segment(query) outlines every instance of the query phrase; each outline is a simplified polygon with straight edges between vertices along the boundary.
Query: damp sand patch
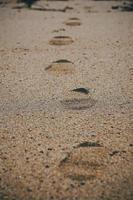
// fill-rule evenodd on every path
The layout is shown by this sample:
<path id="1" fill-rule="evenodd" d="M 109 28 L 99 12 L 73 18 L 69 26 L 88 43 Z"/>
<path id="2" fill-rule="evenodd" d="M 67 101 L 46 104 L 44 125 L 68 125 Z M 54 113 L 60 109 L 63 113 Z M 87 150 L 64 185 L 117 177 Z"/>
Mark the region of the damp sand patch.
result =
<path id="1" fill-rule="evenodd" d="M 72 38 L 68 36 L 56 36 L 52 38 L 49 42 L 50 45 L 60 45 L 58 46 L 64 45 L 68 45 L 73 43 L 74 42 Z"/>

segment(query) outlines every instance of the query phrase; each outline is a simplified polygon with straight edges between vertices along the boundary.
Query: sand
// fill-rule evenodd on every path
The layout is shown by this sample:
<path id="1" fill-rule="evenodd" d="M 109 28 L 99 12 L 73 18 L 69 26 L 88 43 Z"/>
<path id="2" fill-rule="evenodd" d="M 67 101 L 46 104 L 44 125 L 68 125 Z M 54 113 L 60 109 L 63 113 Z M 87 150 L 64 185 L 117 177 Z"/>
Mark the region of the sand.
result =
<path id="1" fill-rule="evenodd" d="M 133 12 L 122 12 L 118 10 L 112 10 L 110 6 L 122 3 L 118 1 L 104 1 L 70 0 L 68 1 L 40 1 L 32 8 L 46 8 L 55 11 L 44 11 L 23 9 L 11 9 L 17 4 L 13 3 L 8 4 L 4 7 L 0 8 L 0 200 L 104 200 L 129 200 L 133 199 L 133 172 L 132 168 L 133 160 L 133 141 L 131 121 L 132 99 L 133 49 Z M 69 36 L 74 42 L 63 45 L 52 45 L 48 43 L 56 36 Z M 88 88 L 89 94 L 72 91 L 76 88 Z M 73 26 L 65 23 L 72 20 L 69 18 L 78 18 L 78 24 Z M 58 60 L 64 60 L 69 61 L 62 64 Z M 67 8 L 64 12 L 60 10 Z M 54 67 L 49 70 L 49 66 Z"/>

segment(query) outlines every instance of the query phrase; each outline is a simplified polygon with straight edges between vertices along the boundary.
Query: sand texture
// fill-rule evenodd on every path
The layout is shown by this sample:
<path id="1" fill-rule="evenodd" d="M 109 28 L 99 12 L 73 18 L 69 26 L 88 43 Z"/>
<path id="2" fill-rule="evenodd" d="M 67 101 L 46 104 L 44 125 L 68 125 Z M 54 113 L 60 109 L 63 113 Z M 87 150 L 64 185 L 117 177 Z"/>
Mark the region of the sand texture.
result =
<path id="1" fill-rule="evenodd" d="M 111 7 L 123 3 L 120 1 L 100 1 L 78 0 L 71 0 L 67 1 L 40 1 L 33 5 L 32 9 L 27 9 L 23 3 L 19 4 L 12 2 L 0 7 L 0 200 L 133 200 L 133 156 L 132 107 L 133 88 L 132 84 L 133 72 L 133 12 L 123 12 L 117 9 L 111 9 Z"/>

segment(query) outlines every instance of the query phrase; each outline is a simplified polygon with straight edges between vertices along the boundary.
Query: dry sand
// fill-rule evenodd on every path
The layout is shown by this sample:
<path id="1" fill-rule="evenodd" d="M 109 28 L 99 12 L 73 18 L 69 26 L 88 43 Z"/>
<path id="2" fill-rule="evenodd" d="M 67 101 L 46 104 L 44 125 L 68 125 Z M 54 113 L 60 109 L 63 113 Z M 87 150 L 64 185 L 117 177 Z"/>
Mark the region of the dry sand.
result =
<path id="1" fill-rule="evenodd" d="M 0 200 L 90 200 L 129 200 L 133 199 L 133 172 L 132 168 L 133 164 L 133 140 L 131 128 L 132 87 L 133 63 L 133 12 L 123 12 L 116 10 L 111 10 L 111 6 L 122 2 L 104 1 L 71 0 L 69 1 L 56 1 L 38 2 L 34 8 L 38 7 L 37 5 L 52 9 L 62 9 L 66 7 L 66 12 L 42 11 L 23 9 L 11 9 L 16 4 L 7 4 L 6 7 L 0 8 Z M 61 45 L 50 45 L 49 41 L 56 36 L 68 36 L 74 41 L 70 44 Z M 79 18 L 76 26 L 70 26 L 66 24 L 69 18 Z M 79 87 L 89 88 L 89 94 L 71 91 Z M 68 60 L 61 66 L 60 60 Z"/>

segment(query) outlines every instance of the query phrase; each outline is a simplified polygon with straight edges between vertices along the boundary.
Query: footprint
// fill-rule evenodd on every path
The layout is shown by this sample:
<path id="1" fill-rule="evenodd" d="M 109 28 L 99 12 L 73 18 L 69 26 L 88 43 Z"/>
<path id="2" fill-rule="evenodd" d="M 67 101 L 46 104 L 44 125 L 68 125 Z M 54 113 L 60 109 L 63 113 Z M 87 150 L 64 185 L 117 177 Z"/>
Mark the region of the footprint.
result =
<path id="1" fill-rule="evenodd" d="M 96 104 L 97 101 L 93 99 L 91 97 L 87 98 L 77 99 L 78 98 L 70 99 L 62 100 L 61 103 L 65 109 L 76 110 L 83 110 L 88 109 L 92 107 Z"/>
<path id="2" fill-rule="evenodd" d="M 72 181 L 81 182 L 92 181 L 97 178 L 98 178 L 102 177 L 107 166 L 108 160 L 108 150 L 103 147 L 99 147 L 95 148 L 91 147 L 92 148 L 84 148 L 76 149 L 69 154 L 68 155 L 67 157 L 60 162 L 58 169 L 61 174 L 66 178 L 68 178 L 72 180 Z"/>
<path id="3" fill-rule="evenodd" d="M 74 42 L 72 38 L 68 36 L 56 36 L 48 42 L 50 43 L 48 44 L 53 45 L 68 45 Z"/>
<path id="4" fill-rule="evenodd" d="M 80 19 L 75 17 L 76 18 L 70 18 L 65 22 L 64 23 L 69 26 L 80 26 L 81 24 Z"/>
<path id="5" fill-rule="evenodd" d="M 71 62 L 67 60 L 63 59 L 59 60 L 58 60 L 54 62 L 49 66 L 46 68 L 44 69 L 47 70 L 49 72 L 54 74 L 55 75 L 65 75 L 74 73 L 75 69 L 74 68 L 74 64 Z"/>
<path id="6" fill-rule="evenodd" d="M 95 10 L 94 7 L 90 6 L 85 6 L 84 8 L 86 12 L 92 13 L 96 13 L 99 12 Z"/>

